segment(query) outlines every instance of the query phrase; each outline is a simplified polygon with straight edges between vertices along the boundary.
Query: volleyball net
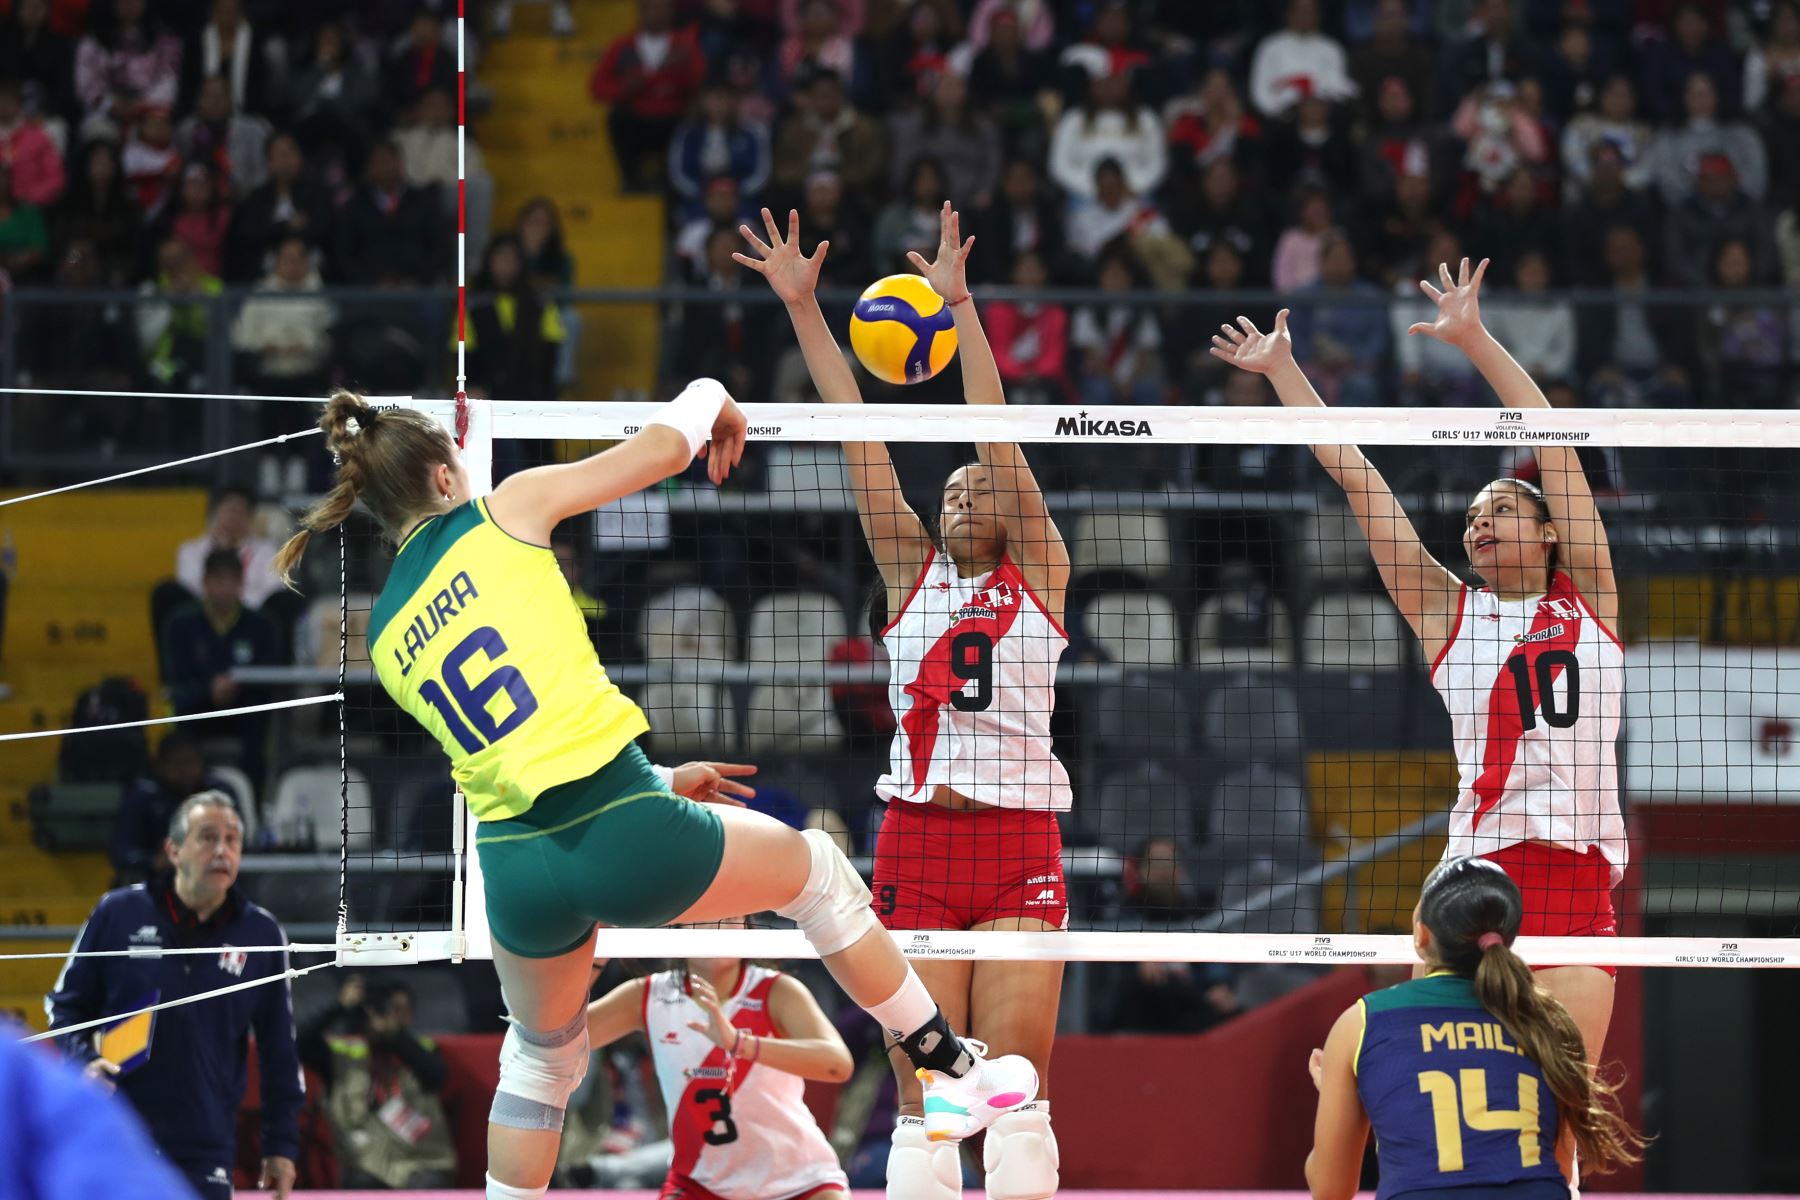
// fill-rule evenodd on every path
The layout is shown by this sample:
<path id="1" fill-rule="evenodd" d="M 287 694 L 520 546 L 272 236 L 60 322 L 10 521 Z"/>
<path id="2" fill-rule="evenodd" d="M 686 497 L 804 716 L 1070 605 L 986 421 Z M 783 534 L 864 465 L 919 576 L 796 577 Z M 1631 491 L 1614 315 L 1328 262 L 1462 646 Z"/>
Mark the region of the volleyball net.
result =
<path id="1" fill-rule="evenodd" d="M 1059 822 L 1067 897 L 1039 872 L 1041 841 L 976 832 L 949 859 L 897 864 L 980 922 L 994 889 L 965 882 L 982 869 L 1011 879 L 1007 916 L 1068 913 L 1066 933 L 897 933 L 908 953 L 922 956 L 1197 961 L 1411 961 L 1410 914 L 1424 876 L 1440 860 L 1461 786 L 1450 724 L 1417 638 L 1388 595 L 1342 491 L 1319 469 L 1308 444 L 1358 444 L 1383 475 L 1437 560 L 1473 580 L 1462 537 L 1469 503 L 1494 478 L 1537 479 L 1536 445 L 1575 446 L 1600 507 L 1616 573 L 1623 695 L 1581 664 L 1577 618 L 1551 596 L 1481 683 L 1512 723 L 1486 731 L 1480 803 L 1495 803 L 1509 772 L 1531 770 L 1567 818 L 1600 817 L 1604 794 L 1563 777 L 1569 764 L 1603 781 L 1613 756 L 1631 863 L 1612 895 L 1624 938 L 1525 941 L 1537 962 L 1769 966 L 1799 960 L 1800 774 L 1800 414 L 1772 412 L 1435 409 L 1123 408 L 756 405 L 743 464 L 722 489 L 696 471 L 560 527 L 554 547 L 610 677 L 648 713 L 652 760 L 754 763 L 758 808 L 790 823 L 828 828 L 868 876 L 886 807 L 875 793 L 897 735 L 889 672 L 907 680 L 902 745 L 956 738 L 968 777 L 1040 797 L 1054 764 L 997 761 L 1031 742 L 994 737 L 990 716 L 1045 729 L 1073 801 Z M 344 938 L 358 951 L 480 957 L 490 953 L 471 827 L 435 748 L 378 692 L 359 635 L 388 556 L 361 524 L 346 538 Z M 880 636 L 889 602 L 864 535 L 841 444 L 886 442 L 908 506 L 935 530 L 947 478 L 986 441 L 1022 444 L 1071 559 L 1060 613 L 1054 600 L 999 583 L 967 599 L 961 636 L 926 663 L 893 663 L 913 642 Z M 641 427 L 655 405 L 471 403 L 464 457 L 479 492 L 500 468 L 591 453 Z M 765 914 L 748 930 L 602 930 L 601 956 L 811 956 L 800 934 Z M 1019 636 L 1066 637 L 1050 712 L 1022 712 L 1017 676 L 994 644 L 1023 612 Z M 473 728 L 504 726 L 509 694 L 467 678 Z M 1538 725 L 1564 748 L 1539 764 Z M 1591 733 L 1617 711 L 1617 749 Z"/>

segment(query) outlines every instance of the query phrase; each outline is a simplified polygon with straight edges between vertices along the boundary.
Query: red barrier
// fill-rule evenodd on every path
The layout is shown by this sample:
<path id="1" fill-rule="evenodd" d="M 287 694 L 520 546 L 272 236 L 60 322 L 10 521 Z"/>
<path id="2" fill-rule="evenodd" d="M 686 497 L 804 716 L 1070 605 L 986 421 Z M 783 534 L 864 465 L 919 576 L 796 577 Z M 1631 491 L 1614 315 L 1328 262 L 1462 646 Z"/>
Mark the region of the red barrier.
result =
<path id="1" fill-rule="evenodd" d="M 1070 1035 L 1057 1038 L 1051 1094 L 1061 1138 L 1063 1184 L 1069 1188 L 1266 1190 L 1304 1187 L 1303 1163 L 1310 1146 L 1315 1097 L 1305 1063 L 1311 1048 L 1320 1045 L 1337 1015 L 1377 983 L 1370 969 L 1350 966 L 1200 1036 Z M 450 1071 L 442 1096 L 459 1151 L 458 1185 L 479 1188 L 483 1182 L 487 1114 L 497 1079 L 500 1035 L 441 1035 L 435 1042 Z M 1623 1096 L 1628 1114 L 1637 1116 L 1642 1066 L 1641 972 L 1625 971 L 1622 975 L 1608 1059 L 1623 1063 L 1631 1083 Z M 834 1085 L 810 1084 L 808 1104 L 824 1122 L 837 1103 Z M 1606 1180 L 1613 1190 L 1642 1185 L 1634 1172 Z"/>

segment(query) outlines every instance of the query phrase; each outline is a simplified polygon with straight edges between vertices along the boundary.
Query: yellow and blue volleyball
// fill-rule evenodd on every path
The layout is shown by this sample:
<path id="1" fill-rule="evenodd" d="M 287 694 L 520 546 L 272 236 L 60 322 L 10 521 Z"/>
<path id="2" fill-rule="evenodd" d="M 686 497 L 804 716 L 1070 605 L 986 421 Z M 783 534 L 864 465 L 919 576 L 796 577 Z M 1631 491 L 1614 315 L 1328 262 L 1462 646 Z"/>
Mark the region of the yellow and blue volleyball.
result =
<path id="1" fill-rule="evenodd" d="M 870 373 L 887 383 L 911 385 L 928 380 L 941 371 L 955 355 L 958 343 L 951 311 L 923 277 L 910 274 L 896 274 L 877 281 L 861 294 L 850 321 L 850 343 L 859 360 Z"/>

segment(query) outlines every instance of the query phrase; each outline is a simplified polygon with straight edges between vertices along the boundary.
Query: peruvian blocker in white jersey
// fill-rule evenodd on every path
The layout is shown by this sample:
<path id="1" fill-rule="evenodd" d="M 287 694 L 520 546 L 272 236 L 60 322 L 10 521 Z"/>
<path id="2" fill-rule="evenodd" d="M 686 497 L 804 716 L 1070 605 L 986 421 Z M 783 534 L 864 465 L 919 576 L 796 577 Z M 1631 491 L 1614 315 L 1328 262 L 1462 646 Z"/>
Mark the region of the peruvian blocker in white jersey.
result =
<path id="1" fill-rule="evenodd" d="M 889 929 L 1056 931 L 1066 927 L 1067 903 L 1057 813 L 1071 807 L 1068 775 L 1052 751 L 1050 732 L 1057 664 L 1068 642 L 1061 623 L 1070 559 L 1028 463 L 1014 444 L 980 444 L 977 461 L 956 470 L 943 486 L 939 541 L 906 503 L 884 443 L 848 443 L 844 448 L 865 536 L 885 586 L 890 624 L 882 631 L 892 665 L 889 696 L 898 723 L 889 770 L 875 786 L 887 802 L 873 870 L 876 913 Z M 915 969 L 948 1019 L 967 1022 L 994 1050 L 1023 1056 L 1036 1068 L 1035 1095 L 1045 1077 L 1056 1025 L 1061 963 L 920 959 Z M 797 215 L 790 214 L 786 238 L 765 209 L 768 243 L 742 228 L 756 254 L 734 257 L 763 275 L 786 305 L 818 393 L 829 403 L 861 403 L 860 389 L 813 296 L 827 243 L 802 256 Z M 889 1200 L 956 1200 L 961 1178 L 955 1146 L 928 1138 L 924 1122 L 941 1120 L 942 1100 L 921 1097 L 919 1080 L 931 1077 L 895 1056 L 902 1108 L 888 1163 Z M 974 239 L 962 240 L 959 214 L 944 204 L 937 260 L 909 257 L 953 313 L 966 397 L 970 404 L 1004 404 L 1001 378 L 967 286 L 964 266 Z M 1057 1153 L 1046 1101 L 1003 1115 L 991 1125 L 984 1148 L 987 1194 L 997 1200 L 1047 1200 L 1058 1186 Z"/>
<path id="2" fill-rule="evenodd" d="M 774 969 L 731 958 L 687 960 L 682 966 L 623 984 L 588 1006 L 589 1043 L 596 1049 L 638 1031 L 645 1033 L 669 1121 L 674 1157 L 659 1200 L 848 1200 L 848 1182 L 835 1153 L 804 1101 L 806 1079 L 842 1083 L 850 1078 L 854 1063 L 840 1036 L 803 983 Z"/>
<path id="3" fill-rule="evenodd" d="M 1420 640 L 1436 686 L 1450 714 L 1461 779 L 1446 855 L 1481 855 L 1504 867 L 1524 896 L 1524 935 L 1615 936 L 1611 894 L 1628 862 L 1627 842 L 1618 804 L 1615 749 L 1623 690 L 1623 652 L 1613 632 L 1618 603 L 1607 536 L 1576 452 L 1565 445 L 1536 447 L 1542 488 L 1510 478 L 1491 482 L 1467 506 L 1463 544 L 1472 572 L 1487 586 L 1470 589 L 1430 554 L 1378 471 L 1353 446 L 1313 446 L 1321 463 L 1346 492 L 1389 594 Z M 1549 407 L 1540 389 L 1481 323 L 1477 296 L 1487 261 L 1472 272 L 1465 258 L 1457 279 L 1441 264 L 1442 291 L 1423 280 L 1420 287 L 1439 305 L 1436 321 L 1412 325 L 1409 334 L 1434 337 L 1464 351 L 1508 409 Z M 1284 406 L 1322 406 L 1322 401 L 1296 365 L 1283 309 L 1266 335 L 1245 317 L 1213 339 L 1216 356 L 1269 378 Z M 1598 1061 L 1610 1021 L 1615 972 L 1590 965 L 1542 968 L 1538 977 L 1579 1023 L 1591 1061 Z"/>

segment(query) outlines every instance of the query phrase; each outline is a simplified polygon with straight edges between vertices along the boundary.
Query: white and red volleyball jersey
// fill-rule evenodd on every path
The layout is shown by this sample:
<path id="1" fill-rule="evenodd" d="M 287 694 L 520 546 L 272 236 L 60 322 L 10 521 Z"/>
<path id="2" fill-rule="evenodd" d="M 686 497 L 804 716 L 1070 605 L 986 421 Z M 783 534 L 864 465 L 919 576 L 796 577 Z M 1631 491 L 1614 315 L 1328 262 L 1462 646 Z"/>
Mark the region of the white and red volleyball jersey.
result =
<path id="1" fill-rule="evenodd" d="M 732 1062 L 727 1051 L 689 1027 L 689 1022 L 706 1023 L 710 1017 L 683 991 L 681 971 L 664 971 L 651 976 L 644 997 L 644 1019 L 653 1062 L 669 1118 L 674 1153 L 671 1173 L 725 1200 L 782 1200 L 828 1184 L 849 1189 L 837 1157 L 804 1101 L 805 1080 L 744 1057 Z M 768 1010 L 770 990 L 780 973 L 745 962 L 736 990 L 720 1004 L 733 1026 L 760 1037 L 778 1036 Z"/>
<path id="2" fill-rule="evenodd" d="M 979 803 L 1005 808 L 1068 811 L 1073 800 L 1067 772 L 1052 750 L 1051 729 L 1057 667 L 1068 641 L 1065 631 L 1040 603 L 1009 556 L 984 575 L 962 578 L 950 556 L 935 552 L 920 574 L 901 609 L 881 634 L 891 662 L 889 698 L 897 722 L 888 771 L 876 783 L 876 792 L 891 801 L 929 802 L 933 788 L 942 784 Z"/>
<path id="3" fill-rule="evenodd" d="M 1624 690 L 1624 651 L 1614 634 L 1602 623 L 1566 574 L 1557 572 L 1542 597 L 1503 601 L 1487 589 L 1462 588 L 1456 625 L 1432 669 L 1431 679 L 1449 711 L 1460 772 L 1460 790 L 1451 820 L 1446 857 L 1487 854 L 1528 840 L 1549 843 L 1582 854 L 1597 846 L 1610 865 L 1615 887 L 1628 863 L 1628 846 L 1619 805 L 1616 748 Z"/>

